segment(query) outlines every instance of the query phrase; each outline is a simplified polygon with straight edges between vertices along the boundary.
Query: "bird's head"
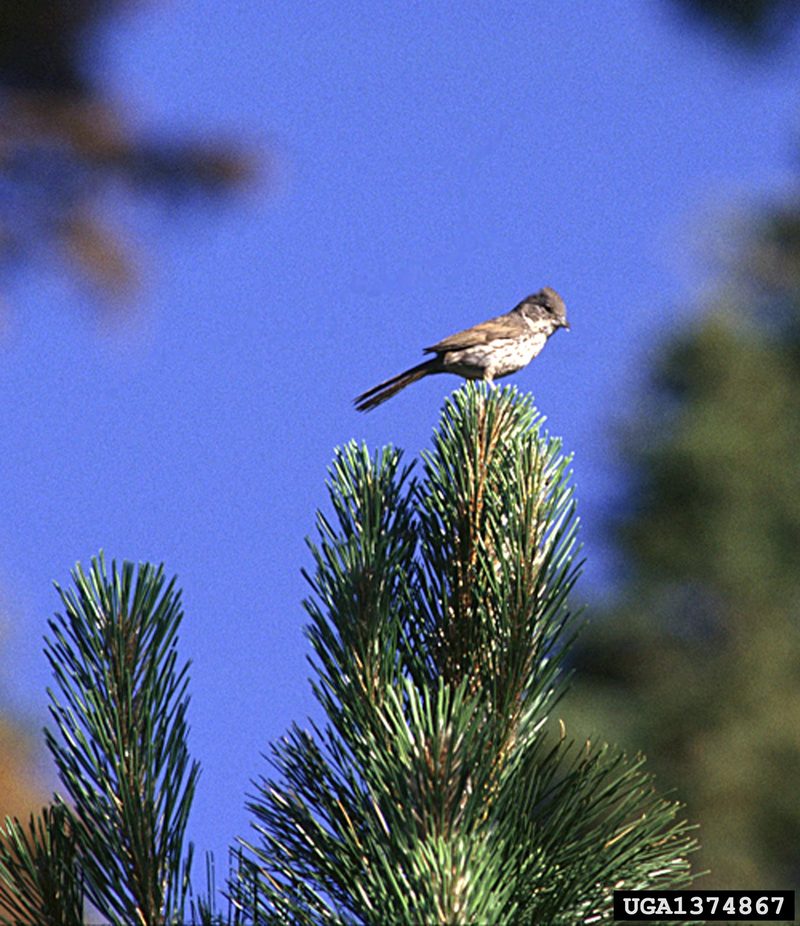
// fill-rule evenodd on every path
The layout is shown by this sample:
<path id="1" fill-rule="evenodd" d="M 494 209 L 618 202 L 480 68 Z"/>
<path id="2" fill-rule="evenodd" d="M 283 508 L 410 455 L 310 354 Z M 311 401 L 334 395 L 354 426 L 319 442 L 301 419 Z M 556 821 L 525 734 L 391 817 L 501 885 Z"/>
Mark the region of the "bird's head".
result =
<path id="1" fill-rule="evenodd" d="M 569 330 L 570 326 L 566 316 L 566 306 L 560 295 L 553 289 L 545 286 L 543 289 L 529 296 L 520 304 L 518 308 L 530 315 L 539 318 L 546 318 L 550 320 L 554 328 L 562 327 Z"/>

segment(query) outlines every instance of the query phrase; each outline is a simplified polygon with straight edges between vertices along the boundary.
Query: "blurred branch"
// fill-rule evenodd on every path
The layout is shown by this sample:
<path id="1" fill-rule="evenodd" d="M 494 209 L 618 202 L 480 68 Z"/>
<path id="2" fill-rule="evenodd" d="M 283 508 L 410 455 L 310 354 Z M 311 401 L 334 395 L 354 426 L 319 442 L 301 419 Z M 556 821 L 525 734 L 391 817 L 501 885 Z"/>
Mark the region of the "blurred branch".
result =
<path id="1" fill-rule="evenodd" d="M 103 195 L 122 187 L 137 194 L 180 197 L 226 194 L 255 175 L 255 158 L 231 142 L 179 140 L 145 137 L 133 127 L 120 106 L 106 97 L 90 63 L 93 44 L 101 26 L 115 13 L 132 4 L 115 0 L 13 0 L 0 5 L 0 274 L 21 263 L 37 261 L 55 251 L 66 257 L 78 275 L 96 282 L 105 295 L 119 295 L 130 291 L 136 280 L 135 263 L 129 247 L 99 217 Z"/>
<path id="2" fill-rule="evenodd" d="M 755 50 L 761 50 L 773 46 L 786 37 L 787 30 L 798 18 L 800 6 L 795 0 L 672 0 L 682 9 L 733 37 Z"/>

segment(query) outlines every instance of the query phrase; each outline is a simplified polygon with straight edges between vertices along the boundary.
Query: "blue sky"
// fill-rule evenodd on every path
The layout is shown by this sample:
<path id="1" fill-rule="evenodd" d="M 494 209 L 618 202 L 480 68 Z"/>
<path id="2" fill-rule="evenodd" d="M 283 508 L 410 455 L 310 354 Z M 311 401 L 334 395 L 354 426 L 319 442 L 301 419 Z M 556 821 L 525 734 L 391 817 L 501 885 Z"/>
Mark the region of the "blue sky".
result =
<path id="1" fill-rule="evenodd" d="M 678 16 L 668 2 L 507 2 L 313 4 L 180 0 L 144 6 L 107 31 L 101 62 L 109 86 L 138 125 L 148 130 L 213 138 L 224 134 L 273 152 L 270 181 L 219 208 L 139 206 L 120 195 L 108 209 L 140 249 L 145 283 L 130 320 L 107 331 L 57 266 L 23 272 L 9 293 L 0 349 L 0 512 L 0 607 L 5 615 L 3 688 L 34 727 L 46 723 L 47 668 L 40 649 L 47 618 L 58 605 L 50 581 L 67 582 L 70 566 L 103 548 L 109 557 L 163 561 L 184 588 L 183 654 L 192 660 L 192 750 L 204 766 L 190 832 L 200 852 L 211 848 L 221 858 L 233 836 L 247 832 L 244 797 L 269 741 L 311 710 L 300 569 L 311 561 L 303 542 L 325 497 L 323 481 L 333 448 L 353 437 L 402 446 L 412 456 L 427 445 L 443 398 L 459 381 L 430 377 L 366 417 L 352 411 L 352 396 L 419 360 L 422 346 L 507 309 L 541 285 L 555 286 L 566 299 L 572 323 L 514 383 L 531 392 L 574 458 L 587 567 L 576 605 L 605 590 L 613 572 L 602 525 L 622 485 L 613 436 L 630 413 L 660 335 L 695 312 L 697 294 L 712 288 L 715 250 L 731 213 L 788 188 L 798 104 L 791 47 L 769 63 L 753 60 Z"/>

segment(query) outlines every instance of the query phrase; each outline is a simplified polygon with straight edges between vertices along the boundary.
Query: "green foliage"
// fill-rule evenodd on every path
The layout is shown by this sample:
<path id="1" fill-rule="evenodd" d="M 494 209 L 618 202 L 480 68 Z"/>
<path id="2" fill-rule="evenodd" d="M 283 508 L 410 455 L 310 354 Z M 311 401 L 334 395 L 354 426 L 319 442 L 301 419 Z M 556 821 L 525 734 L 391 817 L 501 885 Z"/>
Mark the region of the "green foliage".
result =
<path id="1" fill-rule="evenodd" d="M 25 832 L 17 821 L 8 821 L 0 843 L 0 910 L 9 913 L 8 923 L 23 917 L 50 924 L 79 922 L 84 894 L 107 923 L 150 925 L 184 921 L 191 851 L 184 857 L 183 838 L 199 769 L 190 759 L 186 745 L 187 665 L 178 667 L 176 639 L 182 615 L 174 580 L 166 586 L 162 568 L 124 563 L 119 572 L 114 563 L 109 576 L 102 555 L 87 574 L 77 565 L 72 590 L 58 589 L 66 612 L 50 622 L 51 636 L 45 648 L 59 690 L 50 692 L 51 712 L 57 731 L 46 730 L 46 739 L 66 791 Z"/>
<path id="2" fill-rule="evenodd" d="M 55 728 L 45 734 L 66 792 L 27 826 L 9 819 L 0 840 L 0 923 L 80 924 L 86 900 L 107 923 L 144 925 L 185 922 L 187 912 L 205 926 L 252 923 L 573 923 L 608 921 L 613 888 L 657 888 L 688 883 L 691 840 L 674 804 L 658 797 L 640 759 L 569 741 L 553 713 L 564 690 L 562 663 L 576 631 L 567 599 L 576 579 L 576 516 L 567 463 L 527 397 L 468 384 L 447 403 L 431 450 L 423 455 L 419 478 L 392 447 L 373 455 L 353 442 L 336 454 L 329 481 L 332 515 L 319 514 L 308 601 L 316 692 L 327 721 L 306 731 L 296 726 L 271 750 L 276 779 L 262 778 L 249 802 L 256 836 L 234 854 L 227 916 L 215 911 L 213 862 L 209 862 L 209 897 L 194 900 L 188 883 L 191 849 L 184 855 L 184 831 L 199 770 L 186 750 L 187 666 L 178 665 L 179 594 L 158 567 L 126 563 L 108 573 L 101 555 L 87 575 L 77 566 L 72 590 L 58 589 L 66 612 L 51 622 L 46 651 L 57 685 L 50 698 Z"/>
<path id="3" fill-rule="evenodd" d="M 76 852 L 73 827 L 67 809 L 58 804 L 43 810 L 39 817 L 32 817 L 26 830 L 18 821 L 6 818 L 4 831 L 0 831 L 0 919 L 2 923 L 25 923 L 34 926 L 77 926 L 82 923 L 83 892 Z"/>
<path id="4" fill-rule="evenodd" d="M 186 868 L 180 864 L 184 831 L 200 767 L 190 761 L 186 743 L 187 665 L 177 669 L 176 635 L 182 615 L 173 580 L 165 589 L 164 571 L 145 564 L 135 574 L 132 562 L 108 576 L 102 558 L 94 561 L 88 577 L 78 565 L 73 574 L 75 590 L 58 589 L 67 612 L 49 625 L 54 636 L 45 649 L 63 699 L 51 694 L 51 712 L 61 737 L 48 730 L 45 736 L 74 809 L 88 896 L 101 913 L 113 921 L 154 923 L 181 917 L 187 888 Z"/>
<path id="5" fill-rule="evenodd" d="M 314 688 L 328 721 L 307 731 L 296 726 L 271 751 L 275 776 L 261 778 L 249 803 L 255 834 L 231 891 L 238 910 L 265 923 L 573 923 L 609 919 L 612 888 L 678 886 L 690 879 L 686 855 L 692 845 L 673 805 L 657 797 L 641 764 L 603 748 L 578 748 L 553 729 L 553 710 L 563 690 L 561 665 L 575 628 L 566 600 L 577 576 L 575 508 L 565 459 L 529 400 L 515 392 L 466 385 L 447 403 L 431 450 L 423 455 L 421 479 L 392 447 L 373 455 L 353 442 L 337 453 L 328 482 L 333 517 L 319 514 L 308 610 L 316 676 Z"/>
<path id="6" fill-rule="evenodd" d="M 662 422 L 659 435 L 651 423 L 644 422 L 630 445 L 636 465 L 635 483 L 639 515 L 623 524 L 622 538 L 629 553 L 665 578 L 712 583 L 727 597 L 762 607 L 795 584 L 800 565 L 800 469 L 789 464 L 800 444 L 800 421 L 797 411 L 799 379 L 788 345 L 765 338 L 755 325 L 733 312 L 711 313 L 701 325 L 675 339 L 666 352 L 657 375 L 659 390 L 675 407 L 664 429 L 665 415 L 657 410 L 648 419 Z M 685 542 L 690 537 L 702 541 L 702 556 L 694 543 Z"/>

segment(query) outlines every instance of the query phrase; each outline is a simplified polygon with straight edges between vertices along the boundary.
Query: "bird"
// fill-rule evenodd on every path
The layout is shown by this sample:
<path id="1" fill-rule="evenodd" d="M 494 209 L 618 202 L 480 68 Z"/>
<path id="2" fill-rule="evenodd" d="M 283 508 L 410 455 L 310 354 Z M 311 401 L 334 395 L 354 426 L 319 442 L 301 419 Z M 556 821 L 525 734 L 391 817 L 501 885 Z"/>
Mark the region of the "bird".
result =
<path id="1" fill-rule="evenodd" d="M 514 373 L 525 367 L 540 353 L 549 337 L 559 328 L 570 329 L 566 314 L 566 306 L 561 296 L 553 288 L 546 287 L 526 297 L 510 311 L 443 339 L 422 351 L 434 356 L 362 393 L 353 400 L 357 411 L 367 412 L 383 403 L 411 384 L 430 374 L 453 373 L 472 380 L 482 380 L 492 385 L 496 380 Z"/>

